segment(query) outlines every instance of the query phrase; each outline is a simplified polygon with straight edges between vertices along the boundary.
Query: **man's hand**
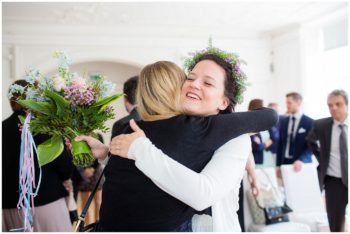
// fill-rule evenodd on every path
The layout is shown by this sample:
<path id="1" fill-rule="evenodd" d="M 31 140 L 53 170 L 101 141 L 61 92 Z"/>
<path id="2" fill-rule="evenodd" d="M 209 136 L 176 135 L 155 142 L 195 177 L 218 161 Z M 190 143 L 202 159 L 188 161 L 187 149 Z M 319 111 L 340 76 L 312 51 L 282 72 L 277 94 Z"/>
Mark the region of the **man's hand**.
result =
<path id="1" fill-rule="evenodd" d="M 93 176 L 94 174 L 95 169 L 92 167 L 88 167 L 84 169 L 84 176 L 87 178 L 89 178 Z"/>
<path id="2" fill-rule="evenodd" d="M 71 179 L 67 179 L 69 180 L 65 180 L 63 183 L 63 187 L 64 186 L 67 192 L 73 192 L 73 187 Z"/>
<path id="3" fill-rule="evenodd" d="M 296 160 L 293 164 L 293 168 L 295 172 L 297 172 L 301 171 L 303 164 L 303 162 L 299 160 Z"/>
<path id="4" fill-rule="evenodd" d="M 280 167 L 276 167 L 276 174 L 277 178 L 282 179 L 282 176 Z"/>

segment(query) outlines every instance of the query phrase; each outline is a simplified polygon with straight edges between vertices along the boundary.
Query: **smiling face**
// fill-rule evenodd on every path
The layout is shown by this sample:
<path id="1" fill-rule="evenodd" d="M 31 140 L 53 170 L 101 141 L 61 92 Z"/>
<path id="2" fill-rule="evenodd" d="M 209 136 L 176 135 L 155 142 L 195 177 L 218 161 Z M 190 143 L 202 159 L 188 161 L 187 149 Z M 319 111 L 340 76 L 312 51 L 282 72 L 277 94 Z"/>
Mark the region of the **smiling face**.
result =
<path id="1" fill-rule="evenodd" d="M 228 98 L 224 96 L 224 92 L 225 70 L 220 66 L 213 61 L 209 60 L 203 60 L 196 64 L 196 65 L 189 74 L 182 88 L 181 99 L 185 113 L 190 115 L 203 116 L 218 114 L 220 110 L 226 109 L 229 103 Z"/>

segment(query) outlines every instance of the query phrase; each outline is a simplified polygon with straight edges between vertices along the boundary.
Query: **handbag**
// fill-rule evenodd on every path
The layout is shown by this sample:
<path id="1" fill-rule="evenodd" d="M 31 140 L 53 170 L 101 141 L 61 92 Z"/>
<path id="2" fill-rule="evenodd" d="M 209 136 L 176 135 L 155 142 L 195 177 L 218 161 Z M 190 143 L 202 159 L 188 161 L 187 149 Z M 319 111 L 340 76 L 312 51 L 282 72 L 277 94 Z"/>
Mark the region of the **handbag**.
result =
<path id="1" fill-rule="evenodd" d="M 74 232 L 98 232 L 99 230 L 99 223 L 98 219 L 95 223 L 88 224 L 90 225 L 85 225 L 85 218 L 92 201 L 97 190 L 101 180 L 104 174 L 104 172 L 109 160 L 110 154 L 108 156 L 108 160 L 99 178 L 98 179 L 94 188 L 90 194 L 88 199 L 83 209 L 81 214 L 78 218 L 78 221 L 76 226 Z"/>
<path id="2" fill-rule="evenodd" d="M 286 204 L 284 194 L 285 193 L 273 186 L 268 175 L 262 170 L 268 180 L 270 184 L 260 189 L 260 195 L 257 197 L 254 196 L 251 190 L 252 189 L 248 190 L 247 197 L 254 223 L 262 225 L 263 224 L 267 225 L 276 223 L 281 222 L 288 222 L 289 220 L 287 214 L 293 210 Z"/>

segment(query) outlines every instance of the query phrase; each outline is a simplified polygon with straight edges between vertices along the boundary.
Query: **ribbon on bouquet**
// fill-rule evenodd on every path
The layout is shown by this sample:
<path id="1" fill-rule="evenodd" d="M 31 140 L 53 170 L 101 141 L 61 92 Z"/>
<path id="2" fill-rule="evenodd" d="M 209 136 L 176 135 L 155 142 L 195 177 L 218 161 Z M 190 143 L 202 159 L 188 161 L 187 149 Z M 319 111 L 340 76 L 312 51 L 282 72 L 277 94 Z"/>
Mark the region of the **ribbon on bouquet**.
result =
<path id="1" fill-rule="evenodd" d="M 22 228 L 14 229 L 10 231 L 18 231 L 20 230 L 33 232 L 33 216 L 35 212 L 34 203 L 34 198 L 38 193 L 41 181 L 42 173 L 41 167 L 39 166 L 40 171 L 38 183 L 36 187 L 35 180 L 35 163 L 34 156 L 35 158 L 34 149 L 38 158 L 38 155 L 35 143 L 32 135 L 29 129 L 29 125 L 31 118 L 31 113 L 28 113 L 22 127 L 21 140 L 20 156 L 19 173 L 19 199 L 17 204 L 17 208 L 23 212 L 24 224 Z"/>

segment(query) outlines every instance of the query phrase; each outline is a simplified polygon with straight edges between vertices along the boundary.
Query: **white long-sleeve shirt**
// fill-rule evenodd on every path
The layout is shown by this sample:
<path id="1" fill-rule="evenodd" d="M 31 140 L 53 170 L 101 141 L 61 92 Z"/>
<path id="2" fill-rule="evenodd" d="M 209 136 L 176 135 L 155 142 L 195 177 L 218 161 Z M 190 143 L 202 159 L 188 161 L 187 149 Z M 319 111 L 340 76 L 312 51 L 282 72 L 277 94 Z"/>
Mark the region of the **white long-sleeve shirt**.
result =
<path id="1" fill-rule="evenodd" d="M 188 205 L 197 210 L 202 210 L 212 206 L 212 231 L 230 231 L 239 232 L 241 231 L 236 212 L 239 208 L 238 201 L 238 196 L 240 184 L 242 179 L 248 157 L 251 150 L 250 136 L 246 134 L 231 140 L 216 150 L 211 160 L 200 173 L 195 172 L 167 156 L 160 150 L 155 147 L 149 139 L 145 137 L 141 137 L 135 140 L 131 145 L 128 152 L 128 157 L 135 160 L 136 167 L 152 180 L 159 188 Z M 194 227 L 194 229 L 203 230 Z"/>

